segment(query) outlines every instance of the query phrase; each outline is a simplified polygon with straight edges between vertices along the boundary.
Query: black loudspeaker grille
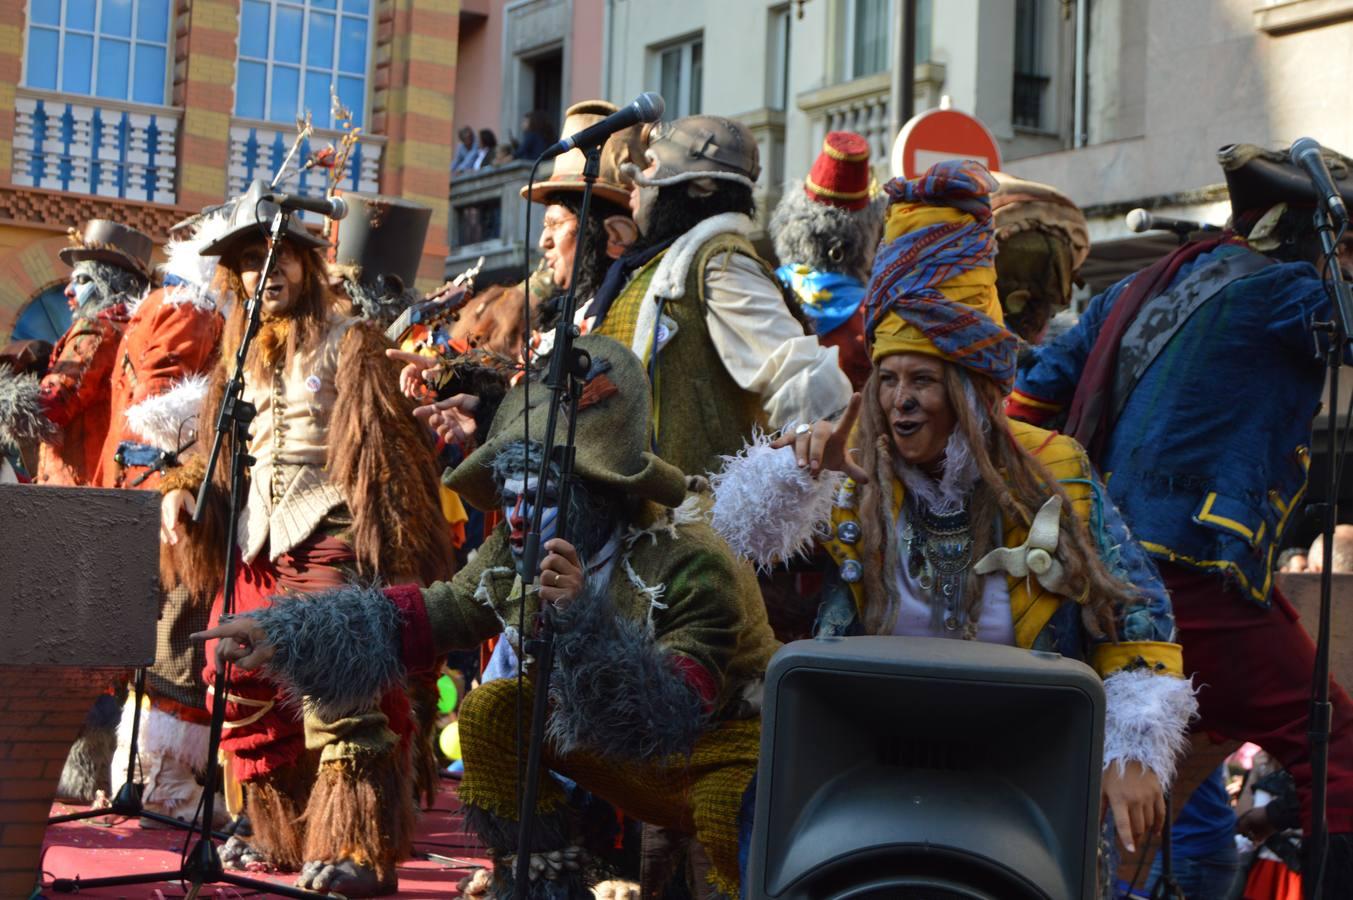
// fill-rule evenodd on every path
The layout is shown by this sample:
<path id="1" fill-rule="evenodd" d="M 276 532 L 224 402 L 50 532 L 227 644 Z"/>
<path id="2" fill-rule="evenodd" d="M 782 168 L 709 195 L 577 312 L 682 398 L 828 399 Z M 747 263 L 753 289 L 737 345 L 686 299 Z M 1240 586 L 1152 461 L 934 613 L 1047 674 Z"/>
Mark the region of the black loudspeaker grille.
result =
<path id="1" fill-rule="evenodd" d="M 879 736 L 876 746 L 876 760 L 881 766 L 948 772 L 971 771 L 980 767 L 985 755 L 972 745 L 938 739 L 919 738 L 913 735 L 887 734 Z"/>

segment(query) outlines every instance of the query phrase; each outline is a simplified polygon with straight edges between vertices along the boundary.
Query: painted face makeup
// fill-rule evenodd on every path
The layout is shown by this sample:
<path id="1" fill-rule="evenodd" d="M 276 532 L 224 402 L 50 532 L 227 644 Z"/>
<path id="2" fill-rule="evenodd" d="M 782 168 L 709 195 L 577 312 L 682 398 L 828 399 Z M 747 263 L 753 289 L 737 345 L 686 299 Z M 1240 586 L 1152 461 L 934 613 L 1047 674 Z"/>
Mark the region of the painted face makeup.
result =
<path id="1" fill-rule="evenodd" d="M 534 474 L 527 479 L 516 476 L 508 477 L 502 482 L 500 490 L 500 503 L 509 528 L 509 544 L 515 560 L 520 561 L 524 548 L 525 539 L 531 525 L 538 482 L 538 477 Z M 558 493 L 554 485 L 547 485 L 545 504 L 541 513 L 541 545 L 556 536 L 558 517 Z"/>
<path id="2" fill-rule="evenodd" d="M 84 267 L 84 261 L 76 263 L 72 276 L 64 292 L 67 298 L 69 307 L 74 311 L 80 308 L 92 299 L 97 289 L 97 284 Z"/>

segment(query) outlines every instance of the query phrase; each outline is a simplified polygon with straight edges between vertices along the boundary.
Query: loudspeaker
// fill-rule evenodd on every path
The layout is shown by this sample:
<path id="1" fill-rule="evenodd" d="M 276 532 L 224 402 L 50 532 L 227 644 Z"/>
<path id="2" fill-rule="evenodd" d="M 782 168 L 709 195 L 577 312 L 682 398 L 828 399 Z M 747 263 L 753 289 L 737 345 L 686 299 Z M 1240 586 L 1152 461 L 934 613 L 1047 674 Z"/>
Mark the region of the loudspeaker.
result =
<path id="1" fill-rule="evenodd" d="M 781 649 L 768 666 L 754 823 L 744 894 L 754 900 L 825 900 L 829 898 L 878 898 L 1016 900 L 1070 900 L 1094 896 L 1105 702 L 1102 681 L 1087 665 L 1055 655 L 972 641 L 890 637 L 856 637 L 794 642 Z"/>

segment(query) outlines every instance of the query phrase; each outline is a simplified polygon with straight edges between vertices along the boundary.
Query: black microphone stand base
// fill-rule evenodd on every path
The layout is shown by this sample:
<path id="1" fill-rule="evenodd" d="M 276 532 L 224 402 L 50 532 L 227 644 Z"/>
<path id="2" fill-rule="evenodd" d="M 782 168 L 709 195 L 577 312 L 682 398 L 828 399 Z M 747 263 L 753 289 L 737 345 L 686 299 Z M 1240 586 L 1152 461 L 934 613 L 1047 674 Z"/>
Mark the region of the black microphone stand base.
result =
<path id="1" fill-rule="evenodd" d="M 139 733 L 142 704 L 145 691 L 145 668 L 138 668 L 134 677 L 134 709 L 129 752 L 129 763 L 125 781 L 113 797 L 109 806 L 49 817 L 46 822 L 48 826 L 109 816 L 149 820 L 171 828 L 192 832 L 198 830 L 196 824 L 146 809 L 144 805 L 144 786 L 136 780 L 135 768 L 139 757 Z M 228 836 L 215 830 L 212 835 L 221 840 L 226 840 Z"/>
<path id="2" fill-rule="evenodd" d="M 189 900 L 194 900 L 205 884 L 227 884 L 257 891 L 262 894 L 309 900 L 320 897 L 341 897 L 335 894 L 322 895 L 291 886 L 247 877 L 225 870 L 216 847 L 208 840 L 199 840 L 187 857 L 182 868 L 169 873 L 146 873 L 88 879 L 75 878 L 55 879 L 50 888 L 57 893 L 77 893 L 81 890 L 175 881 L 183 881 L 189 886 L 185 896 Z"/>

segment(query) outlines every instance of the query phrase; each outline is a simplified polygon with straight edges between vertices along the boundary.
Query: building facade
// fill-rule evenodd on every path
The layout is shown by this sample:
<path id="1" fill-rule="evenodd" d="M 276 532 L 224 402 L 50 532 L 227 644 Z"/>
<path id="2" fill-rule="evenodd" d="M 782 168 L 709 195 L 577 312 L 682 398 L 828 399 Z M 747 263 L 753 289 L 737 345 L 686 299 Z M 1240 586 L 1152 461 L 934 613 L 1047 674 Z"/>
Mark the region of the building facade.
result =
<path id="1" fill-rule="evenodd" d="M 477 133 L 492 131 L 500 149 L 515 146 L 523 137 L 524 120 L 534 112 L 545 125 L 550 143 L 558 138 L 565 110 L 576 101 L 611 96 L 602 92 L 603 26 L 613 0 L 463 0 L 459 17 L 458 64 L 461 85 L 455 115 L 456 134 L 466 127 Z M 484 259 L 480 284 L 520 279 L 527 246 L 533 248 L 540 237 L 541 210 L 532 210 L 530 234 L 526 229 L 526 205 L 518 193 L 530 175 L 531 161 L 511 159 L 495 163 L 490 157 L 477 167 L 452 172 L 450 196 L 451 251 L 445 265 L 448 278 Z M 537 177 L 548 177 L 550 165 L 544 164 Z"/>
<path id="2" fill-rule="evenodd" d="M 1279 147 L 1306 133 L 1337 149 L 1353 152 L 1353 123 L 1343 91 L 1353 65 L 1353 1 L 1332 0 L 915 0 L 913 108 L 918 112 L 947 103 L 982 120 L 998 140 L 1007 171 L 1058 186 L 1088 211 L 1095 247 L 1085 273 L 1096 288 L 1156 257 L 1173 243 L 1170 237 L 1130 235 L 1123 213 L 1137 206 L 1220 224 L 1228 212 L 1215 150 L 1234 141 Z M 659 89 L 675 114 L 698 111 L 739 117 L 755 131 L 762 152 L 762 205 L 773 203 L 785 181 L 805 174 L 827 130 L 843 128 L 863 133 L 873 147 L 875 175 L 890 178 L 889 156 L 900 125 L 898 64 L 904 0 L 690 0 L 611 0 L 607 10 L 604 94 L 614 99 Z"/>
<path id="3" fill-rule="evenodd" d="M 59 294 L 68 273 L 55 254 L 67 243 L 66 231 L 95 216 L 127 222 L 163 242 L 172 223 L 241 191 L 254 177 L 274 178 L 297 135 L 297 118 L 308 114 L 315 129 L 286 170 L 280 189 L 320 194 L 331 175 L 321 164 L 305 170 L 304 162 L 360 128 L 347 169 L 334 175 L 341 190 L 377 191 L 414 200 L 435 209 L 419 278 L 428 287 L 440 280 L 447 251 L 446 173 L 450 167 L 460 0 L 0 0 L 0 206 L 0 340 L 59 335 L 64 301 Z"/>

